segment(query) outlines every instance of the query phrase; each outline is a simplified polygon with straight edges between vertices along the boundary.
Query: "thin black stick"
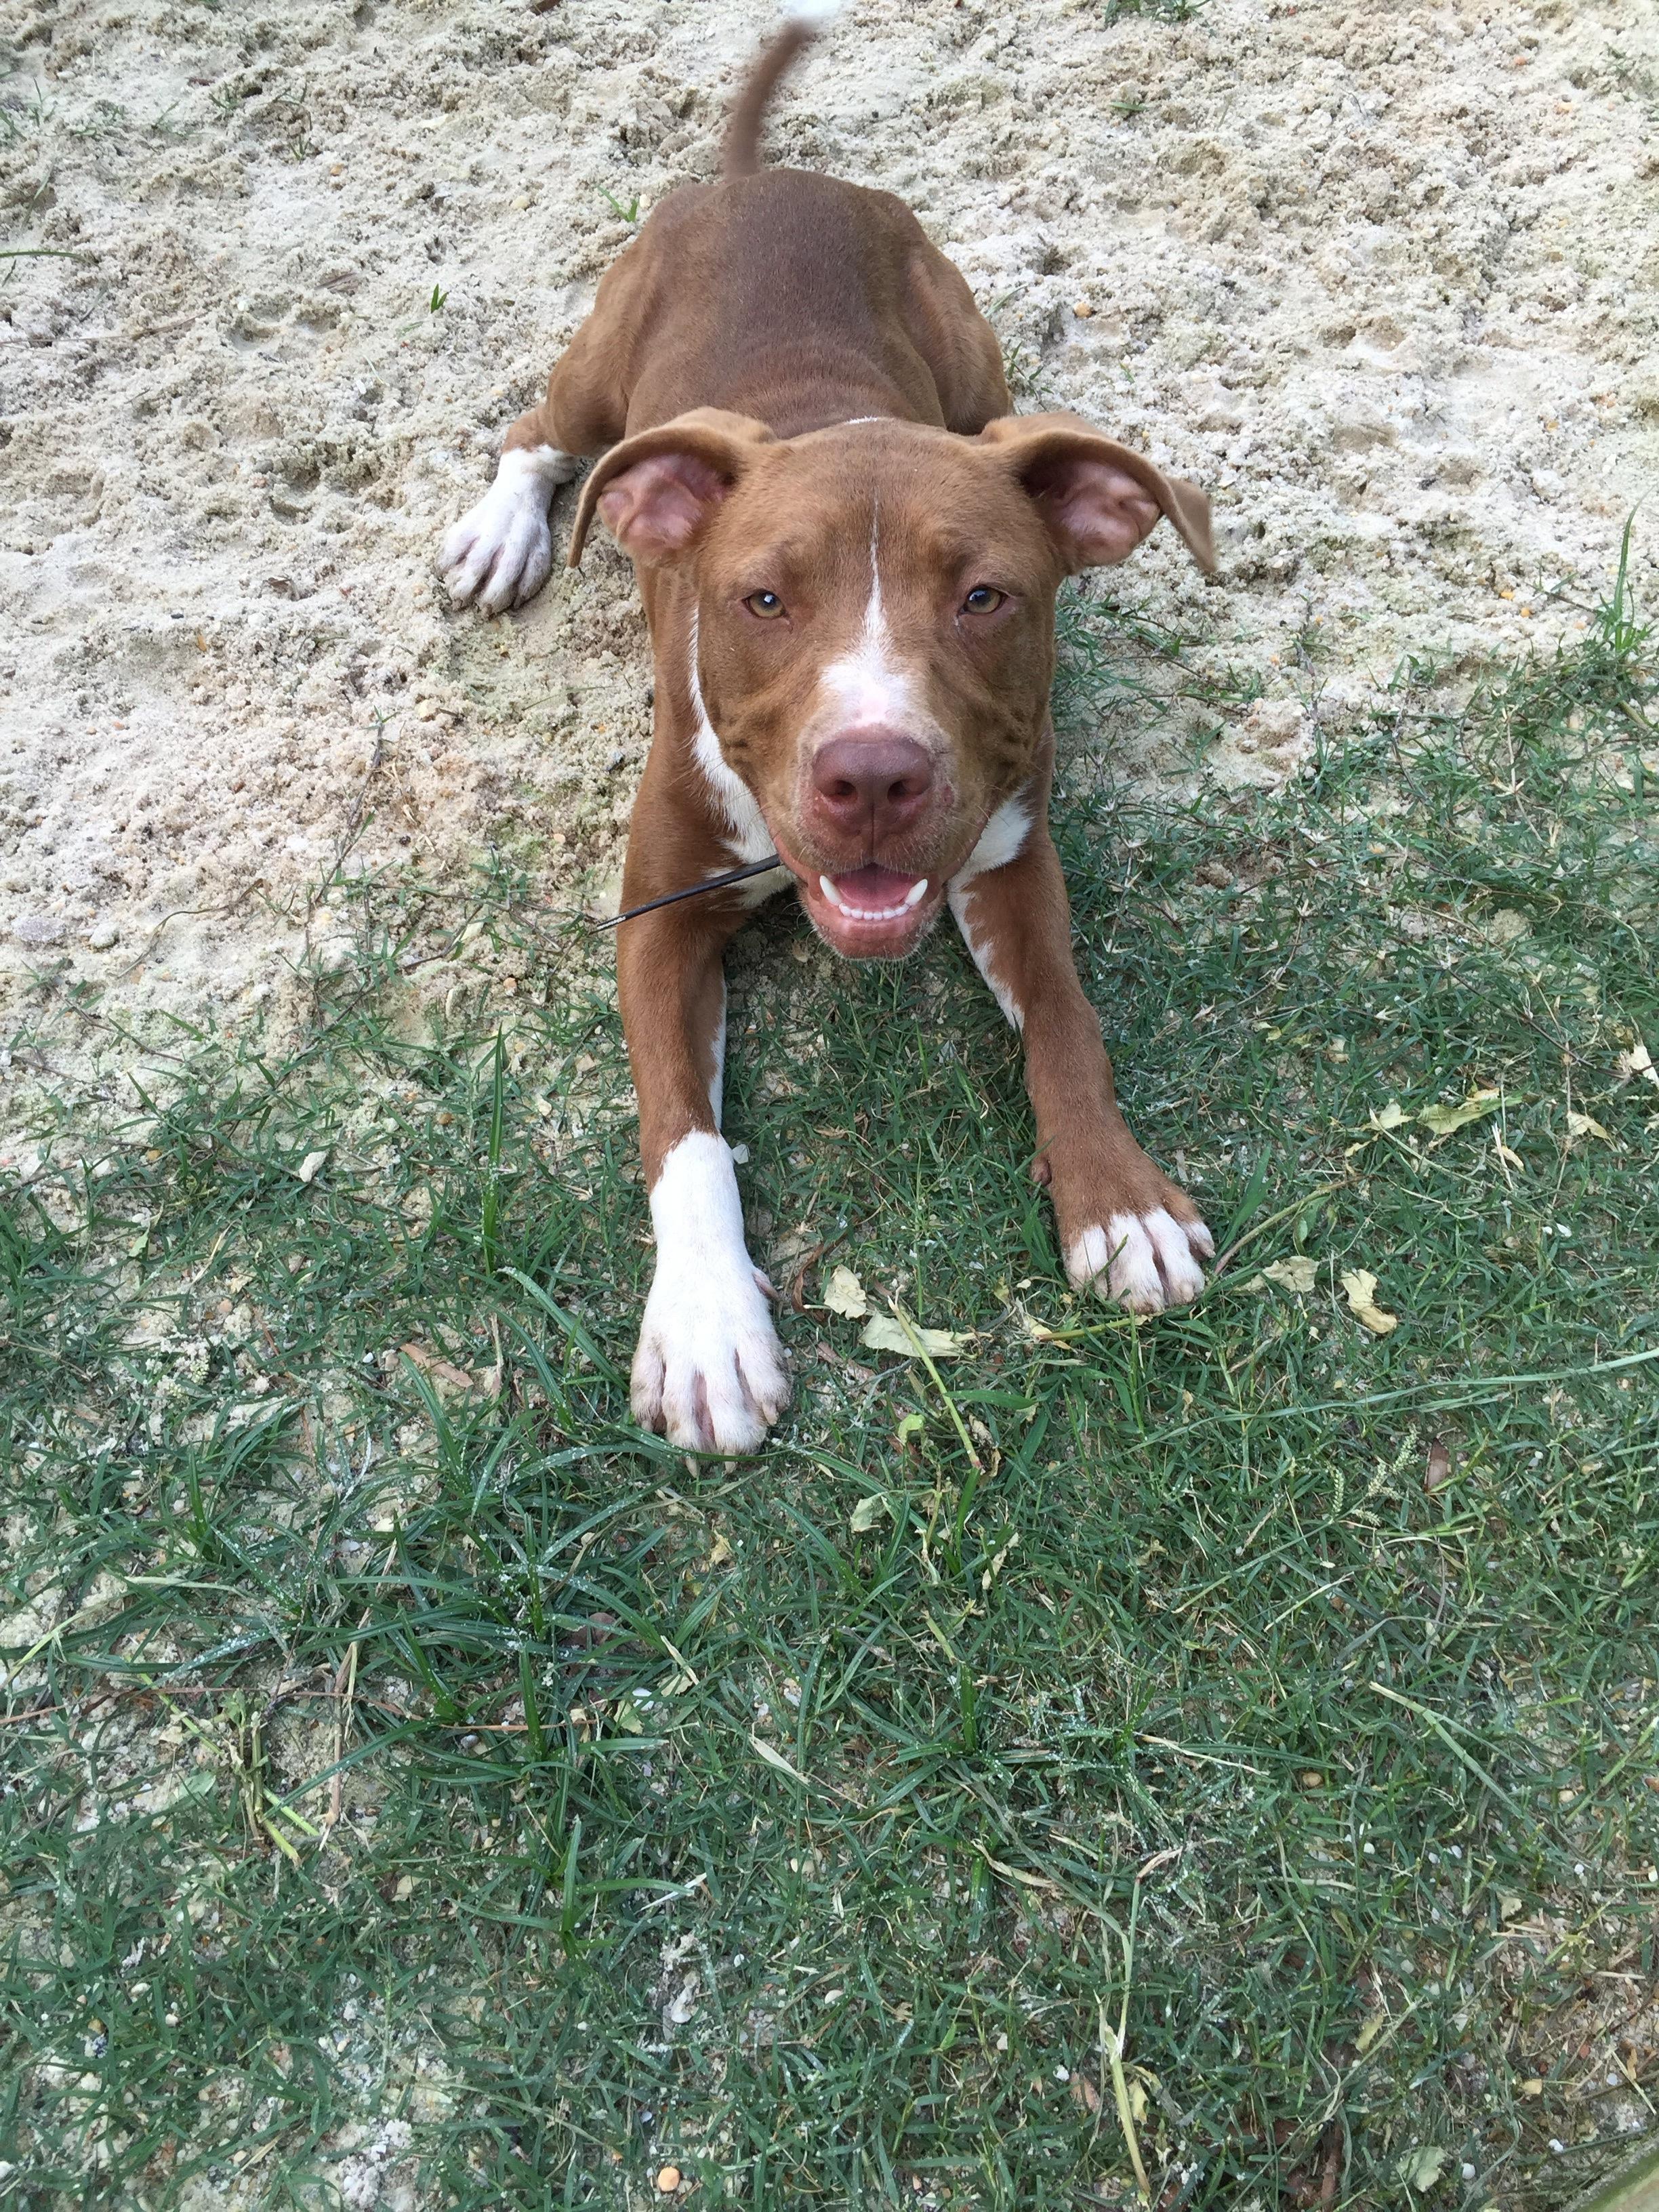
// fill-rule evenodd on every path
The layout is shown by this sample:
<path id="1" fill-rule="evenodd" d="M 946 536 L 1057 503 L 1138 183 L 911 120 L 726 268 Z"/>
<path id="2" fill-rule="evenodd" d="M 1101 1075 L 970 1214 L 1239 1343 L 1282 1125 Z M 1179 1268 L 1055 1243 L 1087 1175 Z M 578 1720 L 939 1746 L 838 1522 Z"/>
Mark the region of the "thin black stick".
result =
<path id="1" fill-rule="evenodd" d="M 776 854 L 767 858 L 711 878 L 692 886 L 667 894 L 590 925 L 595 930 L 611 929 L 625 921 L 660 907 L 712 891 L 775 869 L 782 866 Z"/>

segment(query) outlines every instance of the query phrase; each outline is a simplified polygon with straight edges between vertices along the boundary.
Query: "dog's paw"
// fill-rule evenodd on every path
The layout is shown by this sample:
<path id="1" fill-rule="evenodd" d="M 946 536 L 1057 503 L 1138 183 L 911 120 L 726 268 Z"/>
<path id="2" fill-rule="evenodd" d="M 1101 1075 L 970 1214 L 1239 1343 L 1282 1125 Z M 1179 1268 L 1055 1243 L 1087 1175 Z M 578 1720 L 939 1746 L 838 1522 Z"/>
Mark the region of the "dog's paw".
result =
<path id="1" fill-rule="evenodd" d="M 659 1267 L 646 1307 L 632 1370 L 631 1403 L 635 1420 L 685 1450 L 738 1455 L 757 1450 L 788 1401 L 791 1386 L 759 1272 L 722 1273 L 716 1278 Z"/>
<path id="2" fill-rule="evenodd" d="M 492 615 L 524 604 L 544 585 L 552 566 L 552 542 L 547 508 L 554 487 L 576 472 L 573 458 L 546 447 L 528 453 L 515 448 L 503 455 L 496 479 L 484 496 L 446 534 L 438 557 L 439 573 L 456 606 L 475 601 L 483 611 Z"/>
<path id="3" fill-rule="evenodd" d="M 1074 1288 L 1086 1288 L 1136 1314 L 1153 1314 L 1190 1301 L 1203 1289 L 1205 1278 L 1200 1261 L 1214 1255 L 1214 1241 L 1206 1224 L 1196 1217 L 1183 1222 L 1161 1205 L 1142 1212 L 1114 1212 L 1104 1224 L 1089 1226 L 1073 1240 L 1066 1253 L 1066 1272 Z"/>

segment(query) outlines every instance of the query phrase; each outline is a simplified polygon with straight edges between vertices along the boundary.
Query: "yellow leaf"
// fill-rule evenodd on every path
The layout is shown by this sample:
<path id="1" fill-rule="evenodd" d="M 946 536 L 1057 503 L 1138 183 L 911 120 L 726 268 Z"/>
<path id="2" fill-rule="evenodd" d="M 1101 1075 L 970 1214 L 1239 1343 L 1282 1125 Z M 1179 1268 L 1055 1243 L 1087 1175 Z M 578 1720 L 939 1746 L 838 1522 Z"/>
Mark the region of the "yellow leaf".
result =
<path id="1" fill-rule="evenodd" d="M 1589 1115 L 1569 1109 L 1566 1118 L 1569 1139 L 1592 1136 L 1609 1144 L 1614 1141 L 1610 1133 L 1598 1121 Z"/>
<path id="2" fill-rule="evenodd" d="M 724 1564 L 732 1557 L 732 1547 L 725 1534 L 717 1533 L 707 1565 L 710 1571 Z"/>
<path id="3" fill-rule="evenodd" d="M 867 1297 L 860 1281 L 854 1273 L 845 1266 L 837 1266 L 832 1272 L 823 1291 L 823 1303 L 827 1309 L 850 1319 L 862 1319 L 869 1311 Z"/>
<path id="4" fill-rule="evenodd" d="M 1389 2018 L 1386 2013 L 1379 2010 L 1370 2014 L 1362 2026 L 1356 2039 L 1356 2051 L 1360 2057 L 1365 2054 L 1389 2025 Z"/>
<path id="5" fill-rule="evenodd" d="M 860 1343 L 867 1349 L 896 1352 L 914 1356 L 919 1347 L 934 1359 L 959 1355 L 970 1340 L 969 1334 L 913 1326 L 908 1331 L 896 1317 L 878 1316 L 871 1317 L 860 1337 Z"/>
<path id="6" fill-rule="evenodd" d="M 1493 1146 L 1499 1158 L 1509 1165 L 1524 1169 L 1525 1164 L 1519 1153 L 1494 1135 Z"/>
<path id="7" fill-rule="evenodd" d="M 1306 1294 L 1315 1289 L 1319 1265 L 1314 1258 L 1305 1255 L 1296 1255 L 1271 1264 L 1261 1271 L 1264 1279 L 1297 1294 Z"/>
<path id="8" fill-rule="evenodd" d="M 1401 1126 L 1407 1118 L 1405 1109 L 1399 1101 L 1391 1099 L 1380 1109 L 1373 1109 L 1369 1115 L 1370 1127 L 1377 1131 L 1386 1133 Z"/>
<path id="9" fill-rule="evenodd" d="M 1415 2148 L 1404 2154 L 1396 2163 L 1395 2171 L 1401 2181 L 1412 2191 L 1424 2194 L 1433 2188 L 1447 2162 L 1448 2154 L 1440 2147 L 1430 2145 Z"/>
<path id="10" fill-rule="evenodd" d="M 886 1494 L 876 1493 L 858 1500 L 850 1519 L 850 1528 L 854 1534 L 864 1533 L 870 1529 L 880 1516 L 892 1516 L 892 1509 Z"/>
<path id="11" fill-rule="evenodd" d="M 1398 1326 L 1398 1316 L 1378 1307 L 1374 1300 L 1378 1281 L 1374 1274 L 1365 1270 L 1344 1271 L 1341 1279 L 1342 1285 L 1354 1316 L 1370 1332 L 1379 1336 L 1391 1333 Z"/>
<path id="12" fill-rule="evenodd" d="M 1499 1104 L 1501 1094 L 1496 1090 L 1480 1090 L 1471 1093 L 1462 1103 L 1455 1106 L 1439 1104 L 1426 1109 L 1416 1117 L 1437 1136 L 1447 1135 L 1493 1112 Z"/>

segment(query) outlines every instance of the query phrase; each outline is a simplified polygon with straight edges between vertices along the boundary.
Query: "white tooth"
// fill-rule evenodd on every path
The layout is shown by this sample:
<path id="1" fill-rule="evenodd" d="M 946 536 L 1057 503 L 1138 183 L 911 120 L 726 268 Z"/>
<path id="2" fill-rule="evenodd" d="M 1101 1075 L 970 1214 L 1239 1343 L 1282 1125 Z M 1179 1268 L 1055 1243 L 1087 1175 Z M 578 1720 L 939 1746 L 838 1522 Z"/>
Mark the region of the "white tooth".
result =
<path id="1" fill-rule="evenodd" d="M 925 878 L 920 879 L 911 887 L 896 911 L 903 912 L 914 908 L 926 894 L 928 887 L 928 879 Z"/>
<path id="2" fill-rule="evenodd" d="M 826 898 L 837 910 L 844 912 L 848 911 L 840 896 L 835 885 L 828 875 L 821 873 L 819 879 L 820 886 Z"/>

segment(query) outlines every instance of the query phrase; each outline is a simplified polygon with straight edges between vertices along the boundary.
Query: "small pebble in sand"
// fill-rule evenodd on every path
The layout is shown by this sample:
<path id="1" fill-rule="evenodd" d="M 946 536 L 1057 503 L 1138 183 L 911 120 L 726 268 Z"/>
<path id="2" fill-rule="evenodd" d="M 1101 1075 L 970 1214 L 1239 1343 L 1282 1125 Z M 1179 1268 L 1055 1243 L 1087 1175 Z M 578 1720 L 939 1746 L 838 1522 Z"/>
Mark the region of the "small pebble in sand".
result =
<path id="1" fill-rule="evenodd" d="M 1095 312 L 1091 303 L 1086 300 L 1080 300 L 1075 303 L 1073 311 L 1075 317 L 1085 319 L 1091 318 Z"/>
<path id="2" fill-rule="evenodd" d="M 656 2179 L 656 2188 L 660 2194 L 666 2195 L 672 2194 L 678 2191 L 682 2179 L 680 2170 L 672 2164 L 664 2166 L 658 2172 Z"/>

